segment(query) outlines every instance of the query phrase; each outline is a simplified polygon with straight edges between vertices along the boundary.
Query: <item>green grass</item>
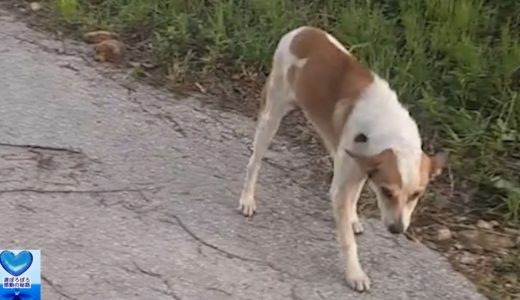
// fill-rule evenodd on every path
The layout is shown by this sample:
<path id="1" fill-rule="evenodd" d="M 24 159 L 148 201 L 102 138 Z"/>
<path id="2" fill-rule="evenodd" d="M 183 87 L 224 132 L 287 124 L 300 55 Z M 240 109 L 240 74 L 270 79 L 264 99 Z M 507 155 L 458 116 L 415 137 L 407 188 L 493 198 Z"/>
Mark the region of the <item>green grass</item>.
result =
<path id="1" fill-rule="evenodd" d="M 59 10 L 60 14 L 64 21 L 69 22 L 71 22 L 78 17 L 78 2 L 75 0 L 55 0 L 55 4 L 57 9 Z"/>
<path id="2" fill-rule="evenodd" d="M 497 205 L 507 206 L 509 218 L 519 218 L 520 197 L 509 189 L 497 188 L 496 181 L 513 183 L 516 192 L 520 181 L 520 78 L 513 78 L 512 73 L 520 64 L 520 6 L 516 0 L 430 0 L 426 1 L 410 0 L 314 0 L 104 0 L 50 0 L 65 23 L 79 25 L 81 30 L 104 28 L 122 32 L 144 32 L 140 39 L 150 39 L 153 46 L 153 58 L 178 78 L 187 75 L 207 75 L 219 70 L 227 70 L 229 77 L 235 72 L 246 69 L 264 73 L 268 72 L 272 53 L 280 37 L 289 30 L 303 24 L 318 25 L 333 33 L 344 43 L 350 46 L 355 55 L 388 80 L 418 120 L 422 131 L 436 143 L 450 150 L 453 169 L 459 179 L 468 180 L 486 192 Z"/>

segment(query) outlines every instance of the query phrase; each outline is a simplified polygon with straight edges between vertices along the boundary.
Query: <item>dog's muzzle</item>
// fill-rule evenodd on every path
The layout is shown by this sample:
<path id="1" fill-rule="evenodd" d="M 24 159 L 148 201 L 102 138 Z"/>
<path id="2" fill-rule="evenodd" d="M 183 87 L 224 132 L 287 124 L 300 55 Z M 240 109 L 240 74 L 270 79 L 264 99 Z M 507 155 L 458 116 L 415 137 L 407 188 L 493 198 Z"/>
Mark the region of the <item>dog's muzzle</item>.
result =
<path id="1" fill-rule="evenodd" d="M 399 223 L 395 223 L 388 226 L 387 228 L 390 233 L 395 234 L 400 234 L 404 232 L 404 227 L 402 223 L 400 221 Z"/>

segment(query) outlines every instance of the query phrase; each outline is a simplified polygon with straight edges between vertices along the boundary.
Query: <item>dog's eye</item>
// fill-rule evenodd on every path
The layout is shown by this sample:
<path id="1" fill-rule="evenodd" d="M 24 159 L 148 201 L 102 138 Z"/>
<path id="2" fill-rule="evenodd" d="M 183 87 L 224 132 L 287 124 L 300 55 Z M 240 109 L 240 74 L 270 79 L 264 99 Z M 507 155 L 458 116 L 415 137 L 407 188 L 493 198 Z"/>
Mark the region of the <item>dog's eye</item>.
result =
<path id="1" fill-rule="evenodd" d="M 389 199 L 393 197 L 393 193 L 390 189 L 383 187 L 381 189 L 381 193 L 382 193 L 384 197 L 389 198 Z"/>

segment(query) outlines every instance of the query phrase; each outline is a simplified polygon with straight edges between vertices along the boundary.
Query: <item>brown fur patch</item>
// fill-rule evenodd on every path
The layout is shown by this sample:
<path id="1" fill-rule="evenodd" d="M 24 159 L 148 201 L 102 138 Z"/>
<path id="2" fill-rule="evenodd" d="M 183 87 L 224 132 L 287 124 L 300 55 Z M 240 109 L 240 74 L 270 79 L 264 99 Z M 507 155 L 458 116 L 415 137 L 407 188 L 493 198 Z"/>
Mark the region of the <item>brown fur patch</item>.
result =
<path id="1" fill-rule="evenodd" d="M 353 56 L 345 53 L 329 40 L 326 32 L 316 28 L 308 27 L 295 36 L 290 46 L 290 50 L 296 57 L 307 60 L 303 68 L 294 68 L 290 75 L 290 82 L 296 94 L 297 102 L 303 109 L 310 120 L 333 146 L 337 149 L 341 127 L 333 122 L 344 124 L 354 105 L 365 88 L 373 82 L 373 77 L 371 72 L 357 61 Z M 339 102 L 344 102 L 340 105 L 344 111 L 340 116 L 333 116 Z"/>
<path id="2" fill-rule="evenodd" d="M 421 160 L 420 170 L 421 178 L 421 185 L 426 185 L 431 177 L 433 178 L 440 174 L 446 165 L 448 161 L 448 156 L 445 152 L 440 152 L 432 156 L 428 156 L 427 154 L 423 153 Z"/>
<path id="3" fill-rule="evenodd" d="M 355 159 L 358 164 L 366 173 L 370 175 L 372 181 L 380 186 L 387 186 L 391 190 L 394 188 L 402 189 L 402 179 L 398 168 L 397 157 L 392 149 L 386 149 L 380 153 L 372 156 L 361 156 L 347 151 L 348 154 Z"/>
<path id="4" fill-rule="evenodd" d="M 427 155 L 423 153 L 421 158 L 420 169 L 420 185 L 425 187 L 428 183 L 430 177 L 431 167 L 431 161 L 428 155 Z"/>
<path id="5" fill-rule="evenodd" d="M 372 176 L 372 180 L 379 185 L 384 185 L 390 187 L 390 188 L 395 187 L 401 189 L 403 184 L 401 176 L 398 168 L 397 157 L 393 151 L 389 149 L 382 151 L 378 156 L 378 164 L 376 170 Z"/>

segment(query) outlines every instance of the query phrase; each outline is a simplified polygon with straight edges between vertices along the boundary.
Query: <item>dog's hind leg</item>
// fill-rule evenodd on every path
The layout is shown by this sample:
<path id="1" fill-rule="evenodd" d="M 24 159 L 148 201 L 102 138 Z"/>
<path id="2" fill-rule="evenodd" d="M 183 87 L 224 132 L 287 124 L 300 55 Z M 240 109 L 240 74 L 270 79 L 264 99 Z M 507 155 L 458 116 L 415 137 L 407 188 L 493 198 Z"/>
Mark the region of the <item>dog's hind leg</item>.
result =
<path id="1" fill-rule="evenodd" d="M 253 215 L 256 209 L 256 204 L 254 196 L 257 179 L 262 160 L 278 128 L 283 117 L 294 107 L 290 98 L 285 82 L 283 74 L 280 70 L 273 69 L 267 81 L 262 94 L 262 100 L 261 111 L 257 123 L 253 144 L 253 152 L 248 162 L 245 181 L 239 202 L 239 210 L 241 210 L 244 216 L 249 216 Z"/>

